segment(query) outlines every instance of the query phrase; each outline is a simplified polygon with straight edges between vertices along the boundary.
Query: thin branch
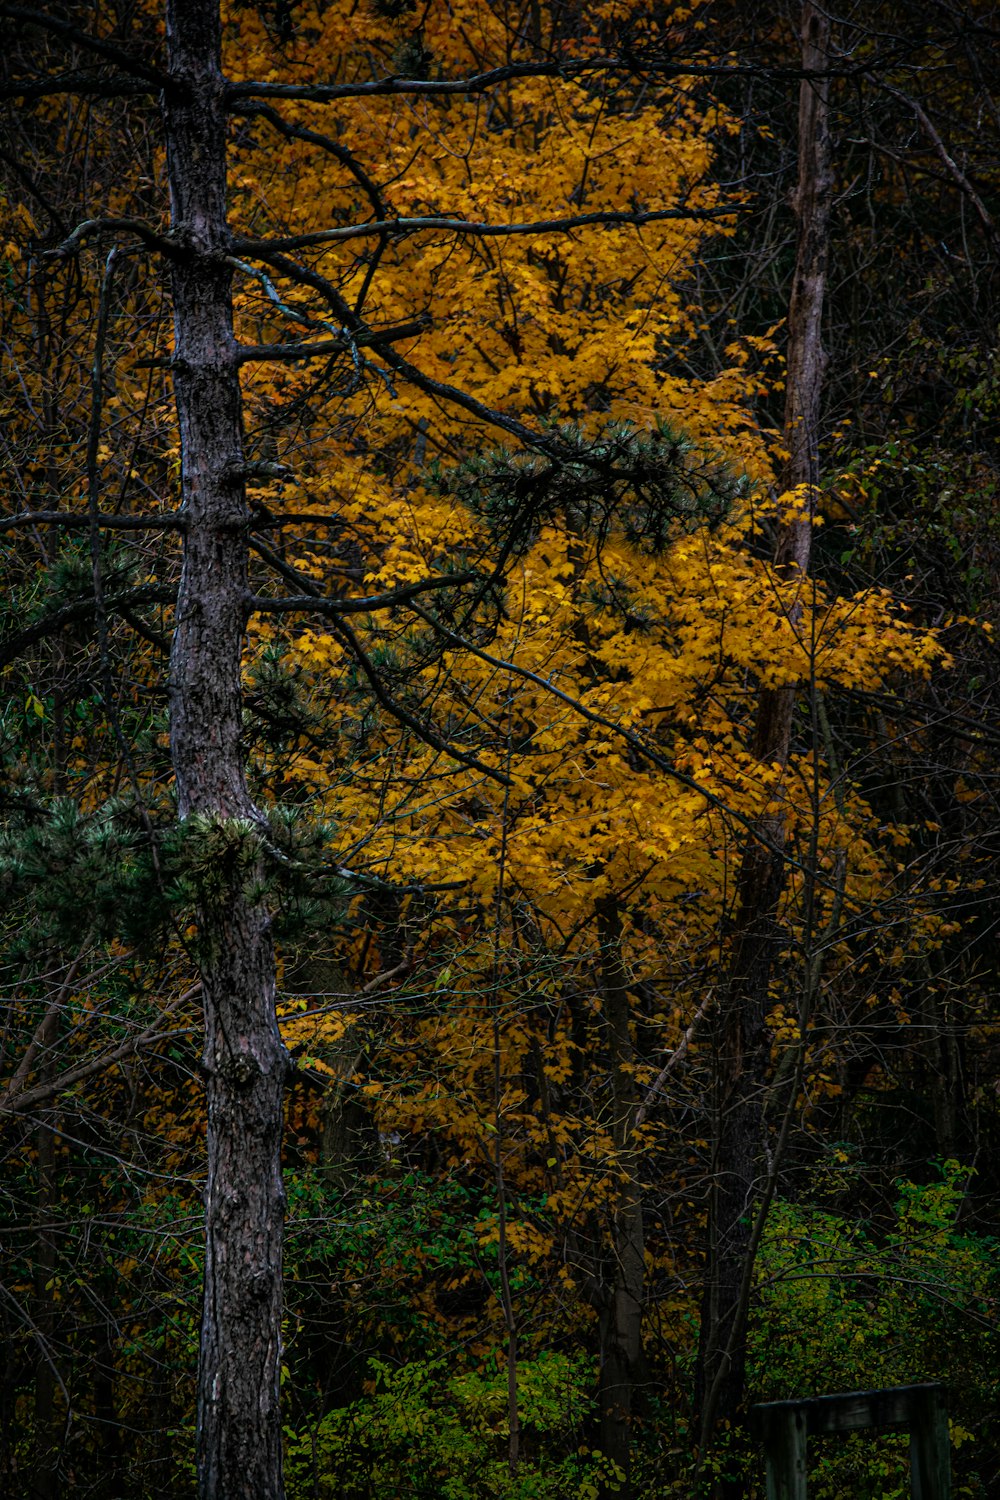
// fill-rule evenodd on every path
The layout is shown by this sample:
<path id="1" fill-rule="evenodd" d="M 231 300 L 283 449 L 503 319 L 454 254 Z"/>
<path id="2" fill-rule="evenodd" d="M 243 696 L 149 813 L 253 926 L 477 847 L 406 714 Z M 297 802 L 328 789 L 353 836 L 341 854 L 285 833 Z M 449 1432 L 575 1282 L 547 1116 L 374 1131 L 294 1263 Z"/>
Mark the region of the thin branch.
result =
<path id="1" fill-rule="evenodd" d="M 58 212 L 52 205 L 28 172 L 15 156 L 0 147 L 0 158 L 15 175 L 32 197 L 41 205 L 59 234 L 64 235 L 68 232 L 65 224 Z"/>
<path id="2" fill-rule="evenodd" d="M 229 263 L 236 269 L 256 280 L 263 286 L 265 294 L 274 307 L 286 318 L 300 325 L 314 329 L 319 328 L 337 334 L 337 329 L 326 320 L 320 320 L 303 310 L 294 308 L 281 297 L 271 279 L 265 271 L 235 257 L 228 257 Z"/>
<path id="3" fill-rule="evenodd" d="M 256 595 L 247 596 L 248 607 L 273 612 L 308 611 L 325 615 L 331 619 L 332 628 L 357 661 L 377 700 L 393 717 L 410 729 L 425 743 L 464 765 L 506 785 L 506 779 L 492 768 L 450 744 L 396 700 L 383 683 L 357 636 L 342 617 L 346 613 L 370 612 L 372 607 L 383 608 L 411 599 L 413 595 L 429 589 L 449 586 L 458 581 L 473 581 L 477 575 L 453 578 L 425 580 L 384 595 L 356 601 L 334 601 L 326 599 L 316 590 L 293 599 L 272 600 Z M 258 541 L 250 543 L 284 577 L 307 584 L 265 544 Z"/>
<path id="4" fill-rule="evenodd" d="M 124 97 L 148 96 L 152 89 L 148 84 L 128 79 L 108 78 L 98 74 L 72 71 L 43 80 L 21 84 L 7 84 L 0 87 L 0 101 L 17 100 L 24 102 L 57 95 L 72 94 L 80 96 L 94 96 L 106 99 Z"/>
<path id="5" fill-rule="evenodd" d="M 169 656 L 170 648 L 170 643 L 168 639 L 152 627 L 132 610 L 120 605 L 118 612 L 123 620 L 130 626 L 135 633 L 152 645 L 164 656 Z"/>
<path id="6" fill-rule="evenodd" d="M 300 85 L 248 80 L 229 83 L 225 91 L 229 108 L 246 99 L 281 99 L 325 103 L 375 96 L 476 96 L 507 82 L 550 77 L 571 82 L 591 74 L 649 77 L 658 81 L 693 78 L 711 79 L 744 77 L 800 80 L 815 77 L 851 77 L 871 70 L 871 64 L 820 72 L 791 67 L 764 68 L 751 64 L 740 65 L 677 63 L 610 56 L 576 60 L 561 59 L 538 63 L 510 64 L 462 79 L 440 80 L 416 79 L 394 75 L 364 83 Z"/>
<path id="7" fill-rule="evenodd" d="M 869 80 L 874 85 L 909 108 L 925 134 L 948 176 L 970 202 L 994 250 L 1000 253 L 1000 232 L 988 210 L 969 179 L 948 150 L 942 137 L 926 112 L 918 101 L 888 84 Z"/>
<path id="8" fill-rule="evenodd" d="M 578 699 L 560 689 L 551 681 L 510 660 L 494 656 L 451 629 L 415 603 L 408 602 L 407 607 L 454 645 L 501 671 L 512 673 L 528 681 L 564 703 L 575 713 L 585 720 L 612 731 L 639 755 L 681 785 L 696 793 L 709 805 L 744 828 L 757 844 L 793 868 L 805 871 L 806 867 L 784 847 L 772 842 L 759 826 L 759 820 L 742 813 L 706 787 L 704 783 L 681 771 L 665 756 L 627 726 L 589 708 Z M 832 891 L 837 889 L 835 883 L 817 876 L 817 883 Z"/>
<path id="9" fill-rule="evenodd" d="M 268 596 L 249 595 L 247 603 L 250 609 L 274 613 L 298 612 L 305 609 L 339 616 L 346 613 L 372 612 L 403 602 L 413 594 L 422 592 L 429 588 L 447 587 L 453 582 L 459 586 L 477 579 L 477 574 L 449 575 L 443 578 L 424 580 L 380 596 L 369 596 L 361 600 L 330 600 L 309 577 L 287 562 L 267 543 L 257 537 L 251 537 L 249 545 L 286 583 L 307 591 L 304 595 L 275 599 Z"/>
<path id="10" fill-rule="evenodd" d="M 136 77 L 144 79 L 156 90 L 169 89 L 174 85 L 170 75 L 136 58 L 113 43 L 80 30 L 77 26 L 36 10 L 17 6 L 1 5 L 0 17 L 16 20 L 48 31 L 67 40 L 73 44 L 107 59 Z"/>
<path id="11" fill-rule="evenodd" d="M 35 1340 L 41 1356 L 49 1368 L 62 1393 L 65 1410 L 64 1445 L 69 1436 L 74 1414 L 73 1402 L 59 1369 L 53 1357 L 52 1346 L 22 1304 L 4 1284 L 0 1283 L 0 1293 L 10 1302 L 16 1314 Z"/>
<path id="12" fill-rule="evenodd" d="M 343 515 L 338 511 L 325 513 L 315 512 L 290 512 L 280 516 L 269 510 L 261 501 L 254 501 L 254 509 L 251 519 L 251 530 L 255 532 L 290 526 L 311 525 L 339 530 L 344 526 Z M 361 578 L 363 574 L 363 569 L 331 564 L 335 571 L 345 576 Z"/>
<path id="13" fill-rule="evenodd" d="M 459 587 L 479 581 L 480 575 L 476 573 L 464 573 L 422 580 L 385 593 L 358 598 L 332 599 L 310 594 L 272 598 L 256 594 L 249 594 L 246 600 L 248 607 L 255 611 L 273 614 L 310 612 L 338 619 L 345 615 L 373 613 L 407 603 L 417 596 L 428 591 Z M 264 543 L 253 542 L 254 550 L 265 556 Z M 268 547 L 266 560 L 274 565 L 275 556 Z"/>
<path id="14" fill-rule="evenodd" d="M 273 107 L 258 101 L 249 102 L 233 107 L 232 112 L 242 116 L 263 118 L 286 138 L 316 145 L 335 158 L 353 176 L 368 198 L 377 217 L 383 218 L 388 216 L 388 211 L 378 187 L 351 152 L 327 135 L 293 124 L 285 119 Z"/>
<path id="15" fill-rule="evenodd" d="M 82 950 L 71 963 L 54 997 L 48 1006 L 14 1073 L 5 1087 L 1 1101 L 6 1102 L 22 1092 L 34 1066 L 35 1060 L 41 1050 L 49 1046 L 55 1027 L 55 1023 L 65 1003 L 82 964 L 85 955 Z"/>
<path id="16" fill-rule="evenodd" d="M 462 390 L 427 375 L 390 347 L 381 352 L 382 359 L 389 367 L 419 389 L 447 403 L 466 411 L 480 420 L 511 435 L 526 446 L 556 459 L 562 458 L 565 452 L 557 438 L 538 432 L 519 420 L 490 407 Z"/>
<path id="17" fill-rule="evenodd" d="M 515 418 L 496 411 L 465 392 L 429 377 L 396 352 L 390 345 L 380 351 L 383 362 L 425 393 L 468 412 L 480 420 L 509 434 L 528 447 L 558 459 L 565 454 L 557 439 L 534 430 Z M 356 338 L 367 331 L 363 322 L 354 312 L 331 281 L 313 268 L 303 266 L 272 249 L 258 256 L 283 274 L 310 287 L 326 300 L 350 334 Z"/>
<path id="18" fill-rule="evenodd" d="M 75 622 L 84 620 L 96 613 L 96 599 L 91 595 L 74 601 L 44 616 L 26 628 L 0 639 L 0 667 L 6 666 L 31 646 Z M 121 612 L 125 607 L 146 603 L 174 603 L 176 599 L 176 588 L 144 586 L 104 600 L 105 606 L 109 613 Z"/>
<path id="19" fill-rule="evenodd" d="M 431 326 L 431 319 L 425 315 L 401 324 L 377 330 L 363 330 L 355 334 L 346 330 L 343 337 L 311 343 L 238 345 L 238 363 L 273 361 L 293 362 L 350 352 L 353 348 L 370 347 L 377 350 L 395 341 L 415 338 Z"/>
<path id="20" fill-rule="evenodd" d="M 710 990 L 700 1005 L 677 1046 L 671 1052 L 657 1077 L 647 1090 L 642 1102 L 636 1109 L 633 1122 L 633 1130 L 639 1127 L 645 1120 L 652 1106 L 661 1093 L 667 1080 L 672 1072 L 684 1059 L 697 1030 L 707 1013 L 714 998 L 714 990 Z"/>
<path id="21" fill-rule="evenodd" d="M 299 235 L 265 240 L 235 239 L 232 246 L 240 255 L 255 255 L 276 251 L 286 251 L 364 238 L 385 236 L 399 238 L 426 231 L 440 231 L 480 238 L 567 232 L 586 226 L 637 226 L 668 220 L 716 220 L 734 217 L 737 208 L 729 206 L 707 209 L 680 208 L 636 211 L 608 210 L 523 223 L 502 224 L 443 216 L 424 216 L 389 218 Z"/>
<path id="22" fill-rule="evenodd" d="M 149 248 L 167 255 L 176 254 L 181 247 L 178 241 L 158 233 L 143 221 L 129 217 L 104 217 L 85 221 L 76 227 L 62 243 L 44 254 L 51 258 L 66 258 L 76 254 L 86 240 L 100 234 L 115 233 L 126 233 L 134 235 Z"/>
<path id="23" fill-rule="evenodd" d="M 197 996 L 201 990 L 200 981 L 177 997 L 164 1008 L 156 1022 L 125 1042 L 93 1059 L 69 1069 L 58 1077 L 12 1095 L 6 1092 L 0 1098 L 0 1116 L 25 1112 L 124 1060 L 143 1048 L 154 1045 L 174 1035 L 183 1034 L 176 1031 L 164 1032 L 161 1023 L 182 1005 Z"/>
<path id="24" fill-rule="evenodd" d="M 992 727 L 988 718 L 979 719 L 946 707 L 925 705 L 919 699 L 896 697 L 888 693 L 853 688 L 839 685 L 838 692 L 850 700 L 886 713 L 909 719 L 926 727 L 947 728 L 958 738 L 1000 748 L 1000 735 L 991 732 Z"/>
<path id="25" fill-rule="evenodd" d="M 49 525 L 72 529 L 85 530 L 91 525 L 92 519 L 89 515 L 72 514 L 56 511 L 43 511 L 23 512 L 8 516 L 0 516 L 0 533 L 17 528 L 38 525 Z M 140 531 L 153 530 L 182 530 L 185 522 L 179 512 L 163 516 L 136 516 L 102 513 L 97 513 L 96 520 L 101 529 Z"/>
<path id="26" fill-rule="evenodd" d="M 508 780 L 499 771 L 449 743 L 402 705 L 386 689 L 358 638 L 344 619 L 334 619 L 331 628 L 346 643 L 368 681 L 376 700 L 396 719 L 415 733 L 419 739 L 446 756 L 505 786 Z"/>

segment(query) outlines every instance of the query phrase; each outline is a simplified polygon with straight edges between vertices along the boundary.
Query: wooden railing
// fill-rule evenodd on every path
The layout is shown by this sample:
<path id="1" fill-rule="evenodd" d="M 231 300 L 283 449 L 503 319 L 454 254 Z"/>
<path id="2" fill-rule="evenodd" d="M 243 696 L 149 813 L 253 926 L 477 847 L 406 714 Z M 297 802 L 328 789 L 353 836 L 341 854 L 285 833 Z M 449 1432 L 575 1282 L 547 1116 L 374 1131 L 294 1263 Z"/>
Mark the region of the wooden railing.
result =
<path id="1" fill-rule="evenodd" d="M 914 1500 L 950 1500 L 950 1443 L 944 1387 L 937 1382 L 760 1404 L 750 1409 L 751 1432 L 765 1444 L 767 1500 L 807 1500 L 806 1450 L 808 1436 L 845 1434 L 860 1430 L 910 1428 L 911 1493 Z"/>

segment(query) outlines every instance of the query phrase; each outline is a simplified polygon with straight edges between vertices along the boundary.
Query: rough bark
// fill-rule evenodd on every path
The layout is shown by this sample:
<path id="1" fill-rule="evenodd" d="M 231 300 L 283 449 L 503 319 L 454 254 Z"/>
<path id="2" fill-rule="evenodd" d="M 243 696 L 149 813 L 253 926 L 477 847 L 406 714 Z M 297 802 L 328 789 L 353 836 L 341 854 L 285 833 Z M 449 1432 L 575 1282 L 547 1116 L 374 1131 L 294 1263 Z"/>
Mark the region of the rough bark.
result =
<path id="1" fill-rule="evenodd" d="M 171 744 L 180 818 L 193 823 L 195 855 L 203 845 L 197 922 L 205 1023 L 203 1063 L 207 1098 L 206 1262 L 198 1386 L 197 1447 L 199 1494 L 205 1500 L 277 1500 L 283 1494 L 279 1394 L 284 1197 L 280 1160 L 283 1088 L 288 1064 L 275 1017 L 275 967 L 267 907 L 250 893 L 260 872 L 259 816 L 246 788 L 240 744 L 241 684 L 248 550 L 240 388 L 232 316 L 226 209 L 226 134 L 218 7 L 203 0 L 167 0 L 167 43 L 171 85 L 164 95 L 173 242 L 174 382 L 181 444 L 184 553 L 172 647 L 170 688 Z"/>
<path id="2" fill-rule="evenodd" d="M 709 1212 L 709 1240 L 696 1387 L 703 1447 L 708 1445 L 718 1427 L 737 1424 L 745 1388 L 746 1328 L 756 1217 L 766 1174 L 763 1106 L 770 1059 L 770 1037 L 766 1024 L 772 968 L 780 943 L 779 904 L 785 882 L 785 823 L 779 810 L 759 820 L 744 848 L 737 886 L 737 910 L 728 979 L 716 1022 L 715 1145 Z M 831 185 L 828 80 L 811 76 L 801 82 L 798 119 L 797 253 L 789 310 L 784 440 L 789 456 L 783 479 L 786 491 L 804 485 L 807 504 L 800 516 L 781 525 L 774 566 L 787 580 L 808 575 L 816 488 L 819 478 L 819 414 L 825 364 L 821 333 L 825 289 Z M 762 690 L 755 729 L 755 754 L 763 764 L 786 764 L 790 750 L 796 687 Z M 815 74 L 828 66 L 830 19 L 812 0 L 805 0 L 801 25 L 803 69 Z"/>

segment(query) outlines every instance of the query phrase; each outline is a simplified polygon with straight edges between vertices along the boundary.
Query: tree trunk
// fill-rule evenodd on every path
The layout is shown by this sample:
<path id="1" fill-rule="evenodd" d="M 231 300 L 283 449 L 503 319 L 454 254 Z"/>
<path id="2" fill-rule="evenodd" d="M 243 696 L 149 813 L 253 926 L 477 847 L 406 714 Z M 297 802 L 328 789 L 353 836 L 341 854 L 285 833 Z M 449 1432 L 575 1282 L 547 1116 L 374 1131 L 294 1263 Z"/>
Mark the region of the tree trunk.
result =
<path id="1" fill-rule="evenodd" d="M 180 818 L 192 826 L 192 849 L 199 868 L 198 940 L 205 1015 L 204 1067 L 207 1098 L 206 1261 L 198 1386 L 197 1451 L 199 1494 L 205 1500 L 277 1500 L 283 1494 L 279 1394 L 284 1196 L 281 1172 L 282 1097 L 288 1062 L 275 1017 L 275 966 L 267 906 L 250 893 L 261 872 L 260 816 L 248 796 L 241 752 L 241 664 L 247 589 L 247 514 L 237 350 L 233 332 L 226 204 L 226 132 L 218 7 L 209 0 L 167 0 L 167 43 L 171 85 L 164 94 L 173 241 L 174 379 L 181 445 L 184 552 L 172 648 L 170 684 L 171 744 Z"/>
<path id="2" fill-rule="evenodd" d="M 379 1161 L 379 1137 L 371 1109 L 359 1094 L 354 1081 L 370 1042 L 370 1027 L 357 1020 L 335 1040 L 313 1045 L 332 1076 L 325 1080 L 320 1101 L 320 1168 L 327 1185 L 346 1202 L 352 1195 L 360 1196 L 365 1179 Z M 356 978 L 342 965 L 322 956 L 301 958 L 293 964 L 286 953 L 283 980 L 285 994 L 305 997 L 332 992 L 347 994 L 356 989 Z"/>
<path id="3" fill-rule="evenodd" d="M 55 1338 L 57 1323 L 54 1281 L 57 1271 L 56 1243 L 52 1221 L 56 1210 L 56 1137 L 50 1117 L 46 1115 L 38 1124 L 35 1133 L 37 1169 L 37 1204 L 38 1226 L 34 1263 L 35 1303 L 34 1313 L 36 1346 L 34 1397 L 35 1453 L 30 1479 L 32 1500 L 58 1500 L 61 1491 L 60 1466 L 62 1443 L 57 1400 L 58 1386 L 54 1361 Z"/>
<path id="4" fill-rule="evenodd" d="M 785 881 L 783 850 L 787 833 L 780 811 L 760 819 L 744 850 L 737 886 L 738 905 L 728 980 L 716 1022 L 715 1145 L 709 1212 L 708 1260 L 696 1383 L 702 1446 L 707 1447 L 719 1426 L 736 1426 L 744 1396 L 747 1316 L 754 1246 L 754 1225 L 765 1175 L 763 1100 L 770 1061 L 770 1036 L 766 1026 L 771 972 L 780 943 L 778 908 Z M 819 472 L 818 423 L 825 361 L 821 340 L 831 194 L 828 79 L 804 77 L 800 89 L 798 133 L 797 254 L 789 311 L 784 441 L 789 454 L 783 489 L 807 486 L 805 512 L 781 525 L 774 565 L 786 580 L 808 574 L 812 526 Z M 764 765 L 787 764 L 797 688 L 789 686 L 761 691 L 755 731 L 755 754 Z M 802 14 L 802 69 L 819 74 L 829 65 L 829 17 L 811 0 L 806 0 Z"/>
<path id="5" fill-rule="evenodd" d="M 642 1318 L 645 1298 L 644 1234 L 641 1186 L 632 1138 L 638 1105 L 634 1075 L 627 979 L 622 963 L 620 914 L 613 897 L 597 903 L 601 990 L 611 1074 L 611 1132 L 620 1184 L 612 1203 L 611 1236 L 611 1263 L 600 1287 L 599 1324 L 601 1356 L 600 1395 L 600 1450 L 618 1465 L 625 1477 L 622 1487 L 612 1492 L 622 1500 L 631 1500 L 631 1432 L 636 1403 L 636 1388 L 643 1380 Z"/>

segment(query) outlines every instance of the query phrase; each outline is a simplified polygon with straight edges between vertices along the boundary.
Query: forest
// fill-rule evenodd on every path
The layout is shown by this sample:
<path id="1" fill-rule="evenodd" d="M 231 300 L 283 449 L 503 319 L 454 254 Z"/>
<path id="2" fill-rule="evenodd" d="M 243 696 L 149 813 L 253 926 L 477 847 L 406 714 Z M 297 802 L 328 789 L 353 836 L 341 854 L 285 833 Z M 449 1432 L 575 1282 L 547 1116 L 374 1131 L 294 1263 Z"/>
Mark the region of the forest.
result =
<path id="1" fill-rule="evenodd" d="M 0 1500 L 764 1500 L 764 1454 L 750 1408 L 769 1402 L 940 1381 L 946 1391 L 955 1500 L 1000 1495 L 1000 663 L 994 629 L 1000 580 L 1000 20 L 991 0 L 776 0 L 54 0 L 40 9 L 0 3 L 0 466 L 0 971 L 4 1003 L 0 1063 Z M 810 1500 L 891 1500 L 912 1493 L 905 1431 L 809 1443 Z"/>

